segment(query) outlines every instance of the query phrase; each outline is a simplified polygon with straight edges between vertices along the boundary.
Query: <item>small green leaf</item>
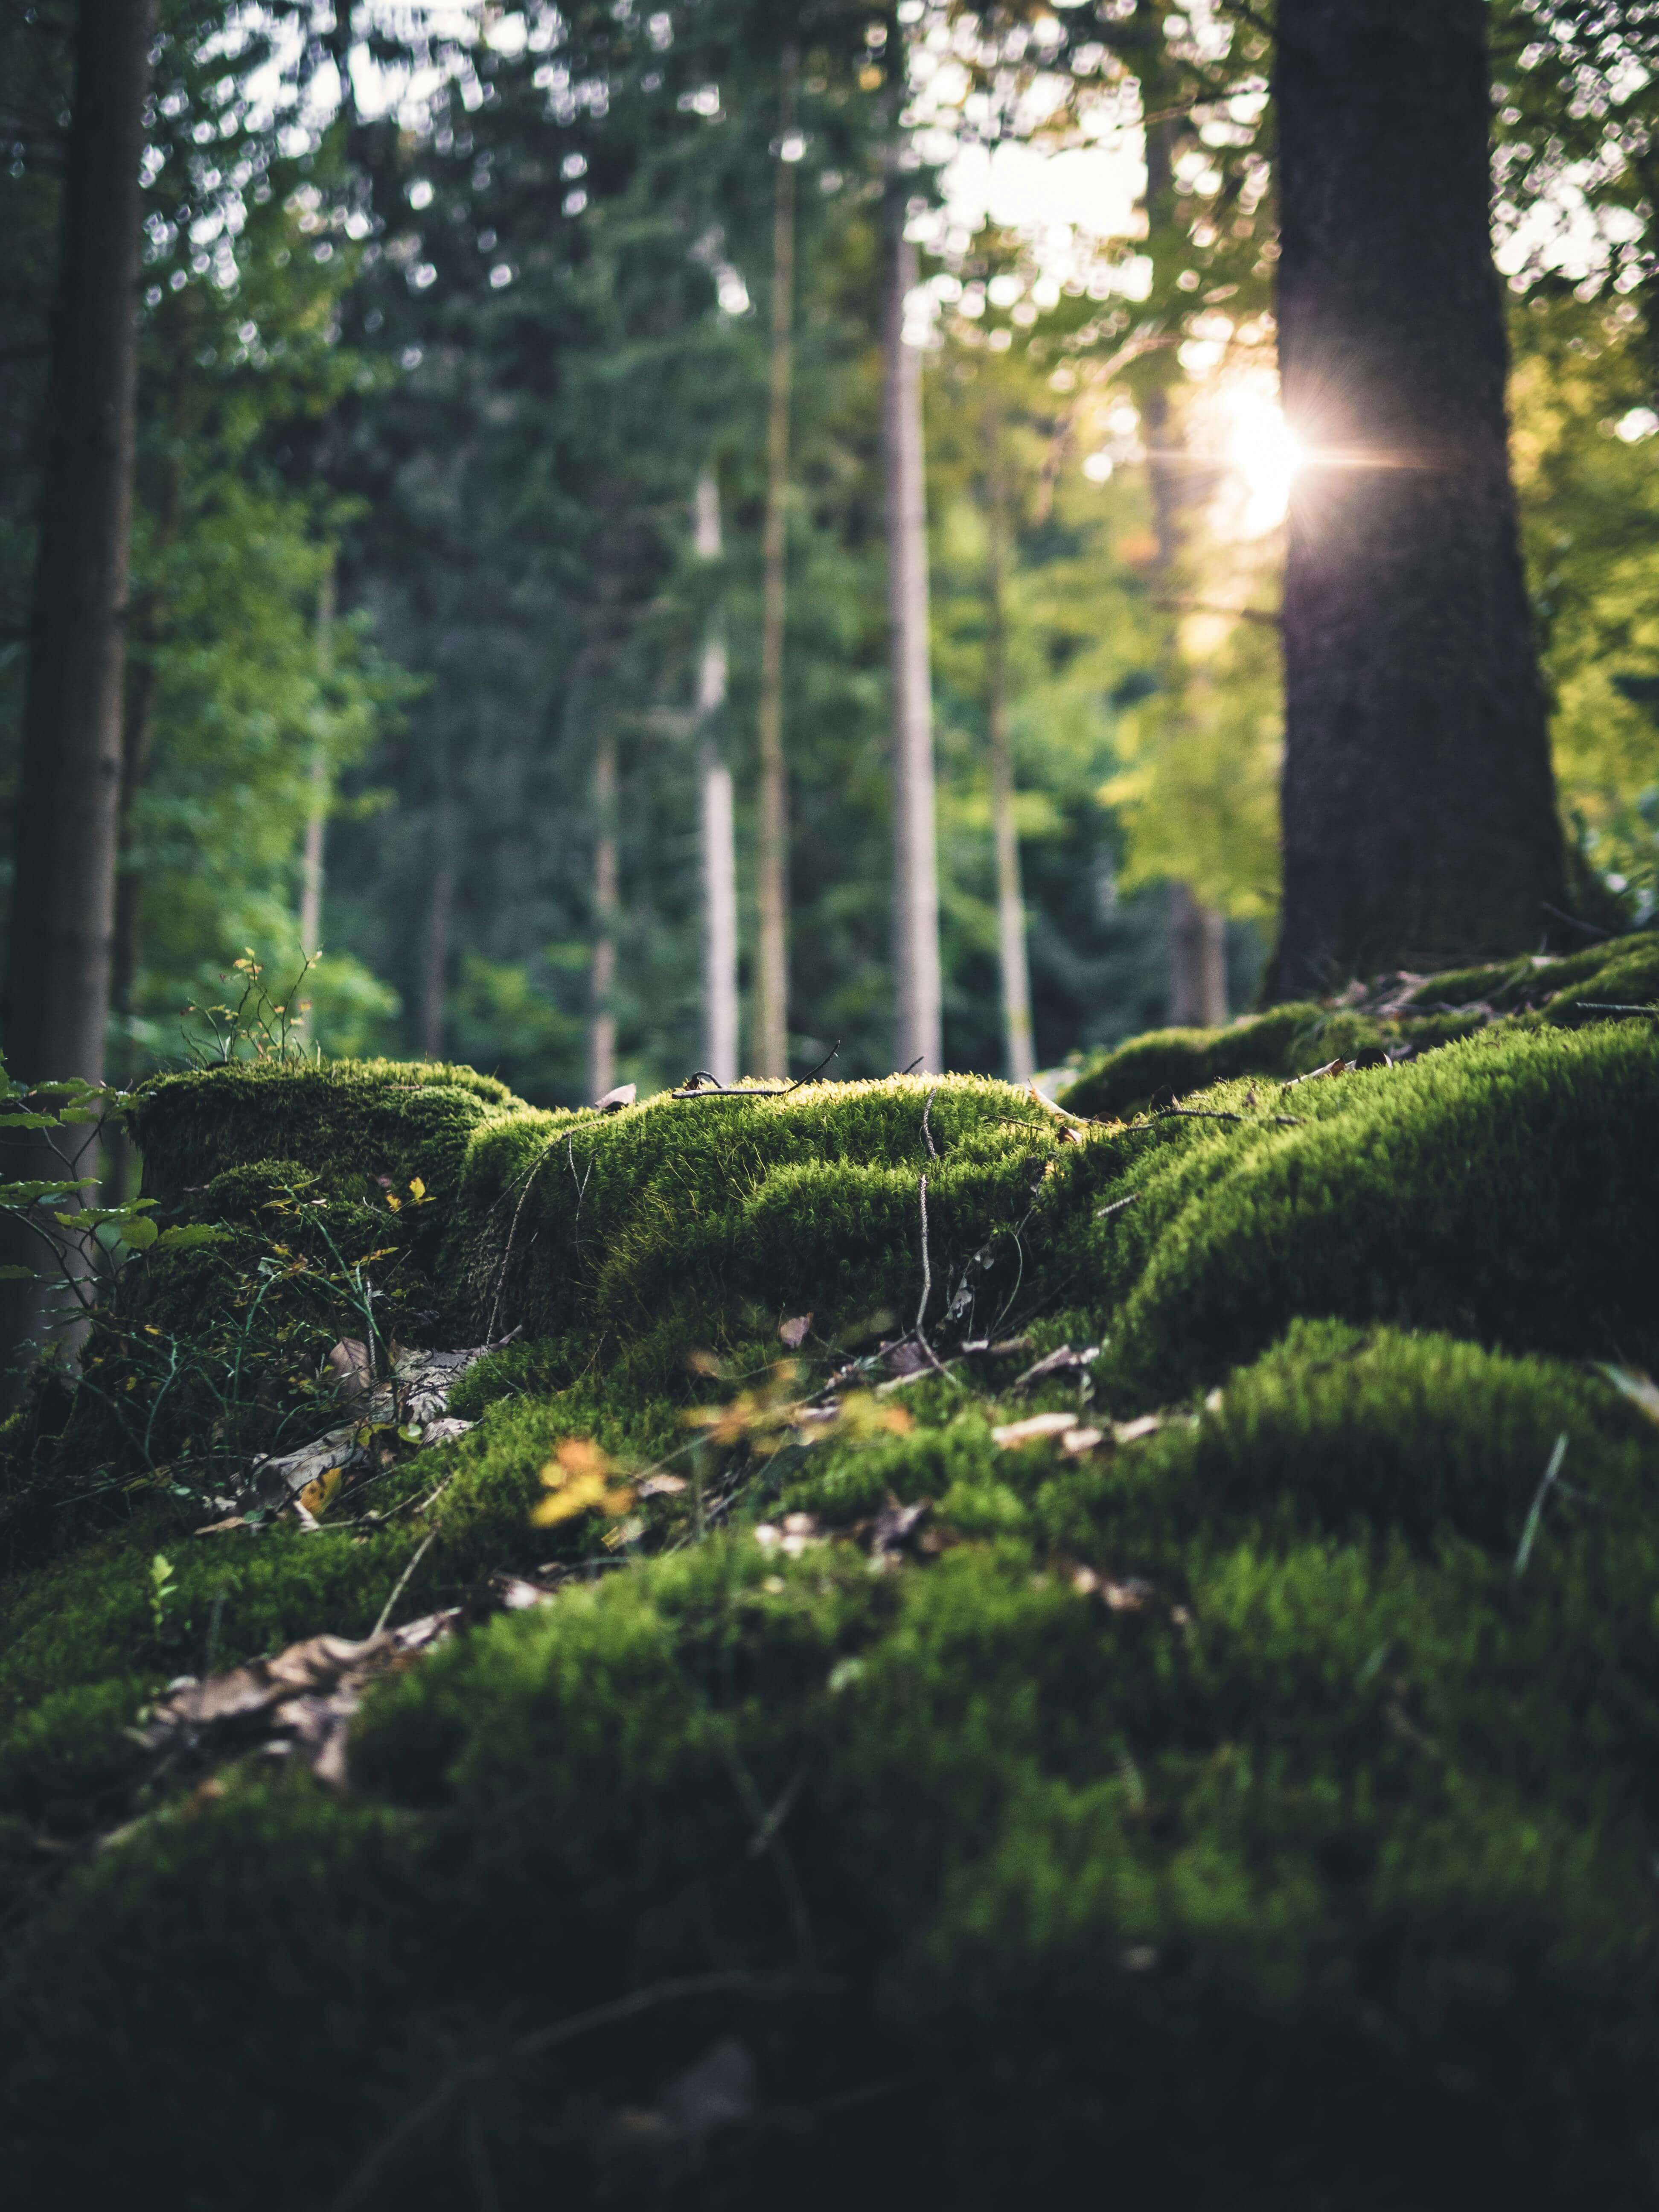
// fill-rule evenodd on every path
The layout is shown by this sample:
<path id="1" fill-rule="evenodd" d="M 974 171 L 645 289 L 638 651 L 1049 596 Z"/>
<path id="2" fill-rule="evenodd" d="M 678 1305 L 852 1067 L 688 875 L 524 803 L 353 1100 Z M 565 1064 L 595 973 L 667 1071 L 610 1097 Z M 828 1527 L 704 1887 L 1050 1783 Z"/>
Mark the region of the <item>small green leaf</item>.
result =
<path id="1" fill-rule="evenodd" d="M 224 1241 L 229 1232 L 219 1225 L 205 1224 L 177 1224 L 161 1231 L 157 1241 L 160 1248 L 173 1250 L 197 1249 Z"/>
<path id="2" fill-rule="evenodd" d="M 0 1265 L 0 1280 L 14 1280 L 35 1279 L 35 1271 L 25 1266 L 15 1264 Z"/>
<path id="3" fill-rule="evenodd" d="M 134 1252 L 143 1251 L 156 1243 L 160 1233 L 156 1224 L 148 1218 L 141 1216 L 124 1224 L 120 1231 L 121 1241 Z"/>

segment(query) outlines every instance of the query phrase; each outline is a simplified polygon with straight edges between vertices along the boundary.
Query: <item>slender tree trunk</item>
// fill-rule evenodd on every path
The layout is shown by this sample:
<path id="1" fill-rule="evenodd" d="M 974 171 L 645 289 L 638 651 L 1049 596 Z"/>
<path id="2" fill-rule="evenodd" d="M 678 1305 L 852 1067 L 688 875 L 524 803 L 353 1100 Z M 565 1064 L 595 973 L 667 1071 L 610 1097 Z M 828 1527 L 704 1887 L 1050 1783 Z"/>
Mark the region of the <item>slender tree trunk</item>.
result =
<path id="1" fill-rule="evenodd" d="M 1280 996 L 1324 990 L 1353 973 L 1435 964 L 1540 944 L 1565 903 L 1564 860 L 1506 453 L 1506 331 L 1490 242 L 1489 82 L 1481 0 L 1280 0 L 1275 63 L 1282 235 L 1277 283 L 1281 370 L 1286 417 L 1310 455 L 1292 492 L 1284 603 L 1286 740 L 1283 786 L 1284 907 L 1273 986 Z"/>
<path id="2" fill-rule="evenodd" d="M 890 179 L 887 198 L 887 262 L 884 325 L 884 447 L 886 493 L 893 728 L 894 871 L 893 926 L 896 1063 L 936 1072 L 942 1065 L 941 995 L 929 648 L 929 612 L 921 349 L 903 343 L 903 302 L 918 278 L 915 247 L 903 237 L 904 199 L 901 178 Z"/>
<path id="3" fill-rule="evenodd" d="M 787 898 L 787 803 L 782 727 L 782 690 L 787 576 L 787 533 L 795 241 L 795 165 L 781 157 L 781 146 L 775 180 L 769 396 L 764 531 L 761 680 L 758 721 L 759 812 L 757 859 L 758 923 L 755 1049 L 759 1073 L 782 1078 L 788 1073 Z M 790 47 L 782 57 L 781 131 L 786 137 L 793 122 L 798 58 Z"/>
<path id="4" fill-rule="evenodd" d="M 49 417 L 16 807 L 16 858 L 5 989 L 4 1047 L 13 1073 L 31 1082 L 71 1076 L 103 1079 L 110 1000 L 135 433 L 143 125 L 155 21 L 155 0 L 81 0 L 76 25 L 73 108 L 67 143 L 48 392 Z M 40 1336 L 51 1314 L 36 1286 L 19 1282 L 0 1295 L 0 1340 L 6 1348 Z M 21 1144 L 8 1149 L 7 1172 L 22 1177 L 55 1173 L 51 1157 Z M 20 1231 L 2 1256 L 33 1262 Z M 82 1173 L 96 1174 L 96 1157 L 82 1157 Z"/>
<path id="5" fill-rule="evenodd" d="M 735 1079 L 738 1066 L 738 994 L 736 860 L 732 778 L 720 750 L 720 725 L 726 701 L 727 659 L 723 628 L 718 615 L 710 621 L 699 665 L 697 708 L 700 727 L 698 762 L 700 836 L 702 890 L 702 960 L 703 1066 L 726 1084 Z M 703 561 L 718 561 L 722 550 L 718 482 L 712 469 L 705 469 L 698 479 L 696 509 L 696 550 Z"/>
<path id="6" fill-rule="evenodd" d="M 615 728 L 607 716 L 601 726 L 595 763 L 593 792 L 597 832 L 594 848 L 592 887 L 595 933 L 591 966 L 588 1077 L 590 1097 L 596 1102 L 616 1085 L 616 1024 L 613 1000 L 616 980 L 618 891 L 617 823 L 617 769 Z"/>
<path id="7" fill-rule="evenodd" d="M 1170 884 L 1170 994 L 1168 1020 L 1176 1026 L 1217 1027 L 1227 1021 L 1225 916 L 1195 898 L 1188 884 L 1177 881 Z"/>
<path id="8" fill-rule="evenodd" d="M 1218 1026 L 1227 1020 L 1224 915 L 1200 900 L 1186 881 L 1172 880 L 1169 887 L 1168 966 L 1169 978 L 1168 1020 L 1179 1026 Z M 1160 586 L 1165 595 L 1176 586 L 1185 510 L 1191 504 L 1197 485 L 1176 448 L 1167 391 L 1160 382 L 1149 388 L 1143 403 Z M 1152 125 L 1146 133 L 1147 179 L 1146 205 L 1150 234 L 1157 237 L 1173 217 L 1175 198 L 1172 160 L 1177 123 L 1167 115 Z M 1151 96 L 1160 109 L 1167 103 L 1162 87 L 1155 86 Z M 1152 21 L 1152 35 L 1162 40 L 1161 24 Z M 1169 659 L 1177 659 L 1172 643 Z"/>
<path id="9" fill-rule="evenodd" d="M 1007 554 L 1007 501 L 1000 410 L 994 401 L 988 410 L 986 430 L 988 453 L 988 672 L 987 709 L 991 805 L 996 868 L 998 932 L 1006 1068 L 1010 1081 L 1024 1084 L 1035 1072 L 1027 945 L 1014 801 L 1013 774 L 1007 726 L 1006 570 Z"/>
<path id="10" fill-rule="evenodd" d="M 441 1060 L 445 1057 L 447 1039 L 447 987 L 456 879 L 454 855 L 455 811 L 446 761 L 434 822 L 434 855 L 427 910 L 427 928 L 422 980 L 421 1049 L 425 1059 Z"/>
<path id="11" fill-rule="evenodd" d="M 136 1010 L 142 882 L 136 863 L 134 822 L 136 799 L 146 778 L 151 744 L 155 670 L 148 650 L 129 665 L 123 716 L 121 779 L 118 808 L 117 862 L 112 960 L 112 1052 L 113 1080 L 125 1088 L 137 1073 L 137 1054 L 131 1027 Z M 131 1174 L 131 1152 L 124 1122 L 117 1121 L 106 1139 L 103 1168 L 106 1205 L 125 1202 Z"/>
<path id="12" fill-rule="evenodd" d="M 326 749 L 320 739 L 313 743 L 308 764 L 309 804 L 302 849 L 299 928 L 301 960 L 313 959 L 320 951 L 326 825 L 329 796 L 329 772 Z M 337 586 L 336 562 L 331 553 L 319 587 L 317 621 L 317 665 L 320 689 L 332 675 Z M 291 1026 L 296 1034 L 302 1034 L 307 1024 L 303 1004 L 295 1012 Z"/>

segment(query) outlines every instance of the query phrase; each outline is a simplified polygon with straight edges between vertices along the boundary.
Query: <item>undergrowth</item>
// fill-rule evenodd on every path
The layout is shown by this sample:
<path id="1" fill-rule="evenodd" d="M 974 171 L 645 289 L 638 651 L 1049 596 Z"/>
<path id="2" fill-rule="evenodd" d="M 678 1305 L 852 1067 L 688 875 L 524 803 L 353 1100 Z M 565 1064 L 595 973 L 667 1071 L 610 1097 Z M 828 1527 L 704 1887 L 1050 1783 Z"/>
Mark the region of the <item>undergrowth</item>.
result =
<path id="1" fill-rule="evenodd" d="M 1316 1010 L 1326 1024 L 1442 1021 L 1468 1030 L 1404 1061 L 1279 1084 L 1375 1040 L 1270 1017 L 1193 1044 L 1208 1086 L 1169 1109 L 1084 1124 L 994 1082 L 926 1077 L 547 1116 L 442 1070 L 216 1071 L 157 1085 L 137 1121 L 165 1217 L 220 1228 L 211 1245 L 136 1258 L 88 1357 L 114 1362 L 149 1328 L 213 1374 L 258 1291 L 266 1388 L 243 1394 L 212 1467 L 143 1461 L 95 1392 L 19 1419 L 4 1478 L 14 1564 L 0 1634 L 0 1855 L 6 1863 L 3 2132 L 18 2177 L 88 2203 L 121 2172 L 161 2171 L 182 2206 L 362 2204 L 573 2203 L 838 2205 L 855 2189 L 972 2207 L 1108 2182 L 1200 2206 L 1460 2207 L 1481 2196 L 1636 2207 L 1659 2185 L 1659 2136 L 1645 2118 L 1659 2008 L 1659 1437 L 1635 1370 L 1659 1361 L 1659 1024 L 1583 1011 L 1655 998 L 1651 939 L 1540 969 L 1533 963 L 1434 981 L 1446 1014 Z M 534 1577 L 549 1601 L 466 1628 L 376 1691 L 356 1728 L 344 1795 L 254 1749 L 228 1764 L 160 1765 L 128 1730 L 161 1686 L 320 1632 L 364 1637 L 407 1570 L 395 1617 L 484 1606 L 492 1574 Z M 477 1425 L 434 1450 L 403 1446 L 318 1526 L 192 1535 L 235 1458 L 330 1419 L 315 1352 L 355 1312 L 386 1342 L 511 1340 L 460 1381 L 451 1408 Z M 1109 1062 L 1092 1107 L 1121 1115 L 1168 1045 L 1150 1040 Z M 717 2125 L 689 2069 L 720 2051 L 746 2084 Z M 103 1505 L 82 1504 L 95 1434 Z"/>

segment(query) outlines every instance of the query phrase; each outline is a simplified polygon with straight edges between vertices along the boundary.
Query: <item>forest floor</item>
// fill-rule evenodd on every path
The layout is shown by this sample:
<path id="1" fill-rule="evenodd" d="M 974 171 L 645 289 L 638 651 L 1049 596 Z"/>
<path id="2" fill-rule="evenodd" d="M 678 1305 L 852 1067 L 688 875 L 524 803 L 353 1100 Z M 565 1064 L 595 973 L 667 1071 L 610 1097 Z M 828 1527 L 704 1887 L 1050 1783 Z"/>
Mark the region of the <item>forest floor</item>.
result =
<path id="1" fill-rule="evenodd" d="M 852 2191 L 969 2208 L 1124 2185 L 1184 2207 L 1460 2208 L 1475 2197 L 1636 2207 L 1659 2190 L 1650 2093 L 1659 1990 L 1659 937 L 1643 935 L 1565 961 L 1522 960 L 1134 1042 L 1082 1073 L 1060 1107 L 988 1079 L 948 1077 L 665 1094 L 612 1112 L 537 1112 L 465 1069 L 248 1064 L 155 1079 L 132 1118 L 161 1216 L 203 1234 L 129 1263 L 69 1385 L 49 1380 L 0 1436 L 0 2029 L 8 2172 L 70 2205 L 154 2176 L 179 2207 L 840 2204 Z"/>

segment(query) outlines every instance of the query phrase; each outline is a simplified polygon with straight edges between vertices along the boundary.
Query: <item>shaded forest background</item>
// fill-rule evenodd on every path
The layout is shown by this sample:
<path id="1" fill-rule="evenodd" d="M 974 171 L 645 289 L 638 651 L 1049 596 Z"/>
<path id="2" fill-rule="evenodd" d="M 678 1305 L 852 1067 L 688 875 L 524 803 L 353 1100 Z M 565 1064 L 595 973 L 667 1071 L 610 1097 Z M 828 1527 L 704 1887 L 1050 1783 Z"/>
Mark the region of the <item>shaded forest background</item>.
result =
<path id="1" fill-rule="evenodd" d="M 1238 398 L 1272 410 L 1274 220 L 1266 39 L 1247 17 L 1143 0 L 1090 10 L 818 4 L 786 12 L 708 0 L 669 8 L 257 9 L 168 0 L 149 127 L 134 580 L 130 614 L 112 1076 L 176 1060 L 236 959 L 257 957 L 277 987 L 301 967 L 322 817 L 320 961 L 306 980 L 307 1035 L 331 1052 L 422 1051 L 468 1060 L 548 1103 L 588 1096 L 597 839 L 617 837 L 617 1075 L 654 1087 L 699 1058 L 696 672 L 714 622 L 730 656 L 720 734 L 737 778 L 744 982 L 749 983 L 774 198 L 780 159 L 795 168 L 796 236 L 784 723 L 790 782 L 790 1052 L 853 1077 L 891 1066 L 888 634 L 881 438 L 881 207 L 897 162 L 922 263 L 910 334 L 924 343 L 946 1065 L 1002 1068 L 988 733 L 1000 680 L 1014 761 L 1038 1063 L 1115 1042 L 1170 1014 L 1171 884 L 1225 917 L 1229 1003 L 1249 1003 L 1276 910 L 1278 531 L 1248 508 Z M 1659 902 L 1659 415 L 1652 407 L 1650 77 L 1616 11 L 1507 5 L 1492 10 L 1498 236 L 1511 299 L 1513 453 L 1560 788 L 1586 883 L 1613 919 L 1650 920 Z M 9 5 L 0 14 L 6 163 L 0 239 L 0 848 L 10 850 L 72 9 Z M 954 222 L 939 175 L 954 149 L 1011 138 L 1071 153 L 1146 132 L 1149 179 L 1115 236 L 1064 240 Z M 697 554 L 693 494 L 712 470 L 723 518 L 720 557 Z M 595 762 L 614 750 L 616 798 L 595 797 Z"/>

